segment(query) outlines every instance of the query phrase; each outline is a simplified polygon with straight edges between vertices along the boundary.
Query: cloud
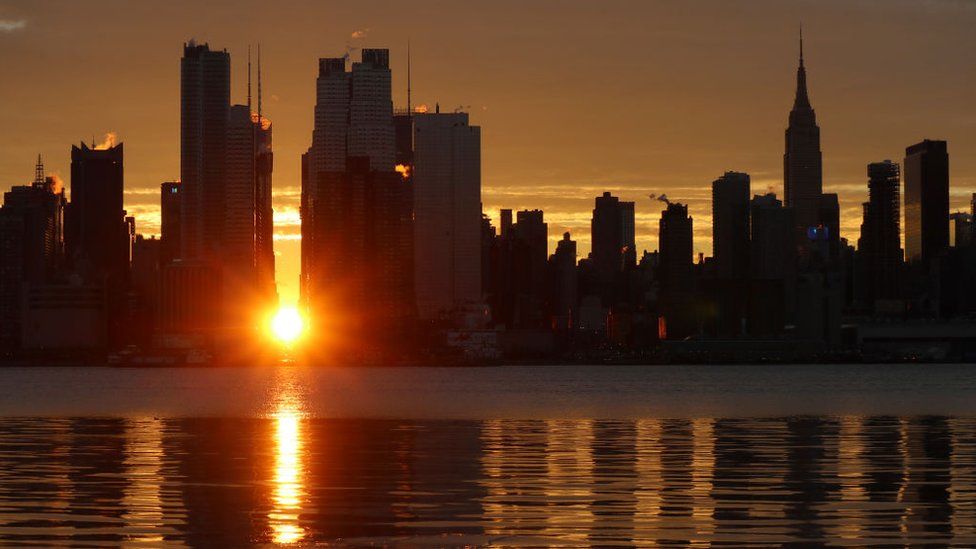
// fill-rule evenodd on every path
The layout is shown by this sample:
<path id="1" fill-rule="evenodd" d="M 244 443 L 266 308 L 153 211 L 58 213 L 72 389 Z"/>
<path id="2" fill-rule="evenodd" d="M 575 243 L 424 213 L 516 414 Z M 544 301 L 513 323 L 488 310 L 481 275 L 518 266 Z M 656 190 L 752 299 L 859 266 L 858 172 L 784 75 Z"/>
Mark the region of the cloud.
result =
<path id="1" fill-rule="evenodd" d="M 352 32 L 350 37 L 353 39 L 360 39 L 365 38 L 365 37 L 370 29 L 369 28 L 365 28 L 365 29 L 356 30 Z"/>
<path id="2" fill-rule="evenodd" d="M 0 32 L 7 33 L 14 32 L 22 29 L 27 26 L 27 21 L 23 19 L 16 20 L 0 19 Z"/>

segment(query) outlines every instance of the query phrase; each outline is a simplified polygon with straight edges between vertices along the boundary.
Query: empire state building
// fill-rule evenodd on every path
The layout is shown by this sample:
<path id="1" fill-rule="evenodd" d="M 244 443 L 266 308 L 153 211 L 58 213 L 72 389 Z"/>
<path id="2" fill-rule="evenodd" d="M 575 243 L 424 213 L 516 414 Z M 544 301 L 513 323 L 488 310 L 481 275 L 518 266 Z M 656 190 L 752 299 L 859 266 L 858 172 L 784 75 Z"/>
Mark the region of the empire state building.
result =
<path id="1" fill-rule="evenodd" d="M 799 65 L 797 71 L 797 83 L 794 104 L 789 116 L 789 125 L 785 132 L 784 181 L 786 205 L 794 208 L 796 224 L 800 231 L 819 225 L 821 221 L 819 212 L 822 192 L 822 156 L 820 148 L 820 130 L 816 123 L 815 111 L 810 104 L 807 91 L 801 31 Z"/>

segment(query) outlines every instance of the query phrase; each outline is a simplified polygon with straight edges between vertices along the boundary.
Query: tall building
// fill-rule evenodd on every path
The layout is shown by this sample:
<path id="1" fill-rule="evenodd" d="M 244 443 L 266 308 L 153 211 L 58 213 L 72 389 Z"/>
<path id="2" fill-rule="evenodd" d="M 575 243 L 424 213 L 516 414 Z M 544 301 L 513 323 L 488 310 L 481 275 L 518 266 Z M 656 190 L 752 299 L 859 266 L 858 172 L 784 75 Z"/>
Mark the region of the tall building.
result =
<path id="1" fill-rule="evenodd" d="M 615 300 L 618 274 L 636 264 L 635 223 L 635 203 L 622 201 L 605 191 L 602 196 L 596 198 L 591 221 L 591 258 L 599 279 L 601 297 L 606 307 L 612 305 Z"/>
<path id="2" fill-rule="evenodd" d="M 230 55 L 225 51 L 211 51 L 208 44 L 197 44 L 192 41 L 185 45 L 181 65 L 181 131 L 182 235 L 181 258 L 188 260 L 210 259 L 213 254 L 220 255 L 224 220 L 225 174 L 226 143 L 230 104 Z"/>
<path id="3" fill-rule="evenodd" d="M 68 261 L 72 270 L 89 283 L 104 284 L 114 292 L 119 292 L 127 281 L 130 249 L 129 232 L 123 207 L 123 144 L 102 148 L 90 148 L 84 143 L 72 147 L 71 158 L 70 202 L 65 213 L 65 243 Z"/>
<path id="4" fill-rule="evenodd" d="M 905 213 L 905 254 L 908 262 L 922 261 L 927 264 L 947 250 L 949 245 L 949 158 L 946 141 L 926 140 L 907 147 L 904 165 L 905 192 L 904 199 Z"/>
<path id="5" fill-rule="evenodd" d="M 688 206 L 678 203 L 668 202 L 659 222 L 659 242 L 660 252 L 659 265 L 660 295 L 659 299 L 664 323 L 658 333 L 665 338 L 673 339 L 686 337 L 694 331 L 694 317 L 692 313 L 694 284 L 693 253 L 693 219 L 688 214 Z"/>
<path id="6" fill-rule="evenodd" d="M 481 180 L 480 127 L 469 125 L 467 113 L 433 113 L 414 115 L 415 139 L 413 178 L 414 212 L 414 272 L 418 315 L 422 318 L 433 318 L 445 312 L 481 301 Z"/>
<path id="7" fill-rule="evenodd" d="M 334 318 L 336 309 L 344 312 L 336 329 L 349 329 L 347 341 L 362 348 L 381 341 L 372 336 L 369 342 L 352 333 L 360 330 L 394 328 L 414 312 L 412 279 L 402 273 L 413 273 L 412 224 L 412 200 L 410 182 L 395 171 L 396 149 L 388 49 L 363 49 L 361 59 L 347 72 L 345 58 L 320 58 L 312 144 L 302 159 L 302 259 L 301 292 L 303 305 L 310 309 L 313 322 Z"/>
<path id="8" fill-rule="evenodd" d="M 887 160 L 869 164 L 867 170 L 868 176 L 869 200 L 865 203 L 860 238 L 858 242 L 857 258 L 860 283 L 856 284 L 856 292 L 861 302 L 868 307 L 874 307 L 877 300 L 899 298 L 901 293 L 900 282 L 903 255 L 900 237 L 900 172 L 898 164 Z"/>
<path id="9" fill-rule="evenodd" d="M 235 288 L 227 288 L 239 297 L 249 297 L 248 304 L 254 304 L 255 300 L 268 301 L 274 296 L 273 215 L 271 202 L 272 150 L 272 126 L 270 120 L 252 111 L 249 105 L 233 105 L 230 110 L 226 148 L 225 206 L 224 211 L 223 241 L 221 246 L 224 280 Z"/>
<path id="10" fill-rule="evenodd" d="M 717 278 L 724 279 L 747 279 L 749 274 L 750 188 L 750 178 L 748 174 L 735 172 L 727 172 L 712 183 L 713 241 L 713 253 Z"/>
<path id="11" fill-rule="evenodd" d="M 795 301 L 796 269 L 796 247 L 794 237 L 795 222 L 792 208 L 785 207 L 775 194 L 769 193 L 764 195 L 756 195 L 751 202 L 751 262 L 750 269 L 753 281 L 750 296 L 749 333 L 756 336 L 773 336 L 782 333 L 787 322 L 792 317 Z"/>
<path id="12" fill-rule="evenodd" d="M 558 243 L 555 252 L 549 257 L 549 267 L 550 275 L 549 286 L 550 290 L 549 303 L 552 328 L 556 330 L 571 330 L 575 328 L 578 315 L 578 294 L 577 243 L 571 239 L 570 233 L 566 232 Z"/>
<path id="13" fill-rule="evenodd" d="M 521 210 L 516 213 L 516 220 L 509 230 L 511 251 L 511 261 L 513 284 L 513 294 L 515 299 L 514 320 L 515 325 L 521 327 L 541 327 L 544 323 L 543 310 L 546 293 L 546 270 L 548 254 L 548 225 L 544 220 L 543 210 Z"/>
<path id="14" fill-rule="evenodd" d="M 161 185 L 161 217 L 160 260 L 161 265 L 165 265 L 180 257 L 181 238 L 182 185 L 178 182 L 166 182 Z"/>
<path id="15" fill-rule="evenodd" d="M 800 53 L 794 104 L 789 116 L 789 123 L 785 133 L 784 175 L 785 197 L 786 206 L 794 208 L 798 234 L 804 234 L 808 228 L 818 226 L 821 222 L 818 216 L 822 190 L 822 157 L 820 147 L 820 130 L 817 125 L 815 112 L 810 103 L 808 96 L 801 33 L 800 42 Z"/>
<path id="16" fill-rule="evenodd" d="M 50 282 L 57 276 L 63 260 L 63 220 L 65 203 L 64 192 L 57 180 L 44 175 L 43 165 L 39 156 L 34 183 L 28 186 L 16 186 L 4 194 L 3 205 L 0 209 L 0 355 L 19 347 L 22 321 L 22 307 L 26 287 Z"/>

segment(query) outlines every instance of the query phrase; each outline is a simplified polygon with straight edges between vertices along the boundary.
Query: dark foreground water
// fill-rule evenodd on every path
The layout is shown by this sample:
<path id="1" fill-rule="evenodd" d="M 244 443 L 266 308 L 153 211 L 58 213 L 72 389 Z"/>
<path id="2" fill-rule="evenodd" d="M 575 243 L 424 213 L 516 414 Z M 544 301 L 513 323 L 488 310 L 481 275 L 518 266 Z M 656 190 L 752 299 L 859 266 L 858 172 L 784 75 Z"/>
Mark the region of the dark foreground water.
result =
<path id="1" fill-rule="evenodd" d="M 240 370 L 0 369 L 0 544 L 15 546 L 183 545 L 228 547 L 252 544 L 579 546 L 739 546 L 745 544 L 976 545 L 976 370 L 966 366 L 694 367 L 535 367 L 467 369 L 311 369 L 271 366 Z"/>

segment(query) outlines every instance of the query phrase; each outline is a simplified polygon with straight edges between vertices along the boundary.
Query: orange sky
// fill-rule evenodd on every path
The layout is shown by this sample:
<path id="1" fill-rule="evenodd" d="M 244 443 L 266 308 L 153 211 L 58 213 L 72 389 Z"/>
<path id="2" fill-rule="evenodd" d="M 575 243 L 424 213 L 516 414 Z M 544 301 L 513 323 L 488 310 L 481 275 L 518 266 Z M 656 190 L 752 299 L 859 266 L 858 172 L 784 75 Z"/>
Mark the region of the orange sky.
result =
<path id="1" fill-rule="evenodd" d="M 810 94 L 822 131 L 825 191 L 841 194 L 843 235 L 856 240 L 866 188 L 866 163 L 890 158 L 901 163 L 905 146 L 927 137 L 950 141 L 952 209 L 967 208 L 968 195 L 976 189 L 976 2 L 953 0 L 682 2 L 633 1 L 353 2 L 89 2 L 0 0 L 0 114 L 4 127 L 0 158 L 0 190 L 30 181 L 38 152 L 50 170 L 68 178 L 70 144 L 115 132 L 126 147 L 126 205 L 141 233 L 158 233 L 158 185 L 179 176 L 179 61 L 182 43 L 192 37 L 232 54 L 235 102 L 245 102 L 246 44 L 262 42 L 266 114 L 274 123 L 278 280 L 284 301 L 293 301 L 297 294 L 299 158 L 310 142 L 317 57 L 339 55 L 349 47 L 390 47 L 393 66 L 395 103 L 405 103 L 405 43 L 413 43 L 413 102 L 467 108 L 483 130 L 483 198 L 486 211 L 496 218 L 499 207 L 545 209 L 552 241 L 571 229 L 584 255 L 589 250 L 589 220 L 594 198 L 605 189 L 637 203 L 638 248 L 656 249 L 660 204 L 647 199 L 651 192 L 689 203 L 695 220 L 696 249 L 710 254 L 710 182 L 726 170 L 746 171 L 753 176 L 753 192 L 782 191 L 783 132 L 792 99 L 796 60 L 796 28 L 803 19 Z"/>

